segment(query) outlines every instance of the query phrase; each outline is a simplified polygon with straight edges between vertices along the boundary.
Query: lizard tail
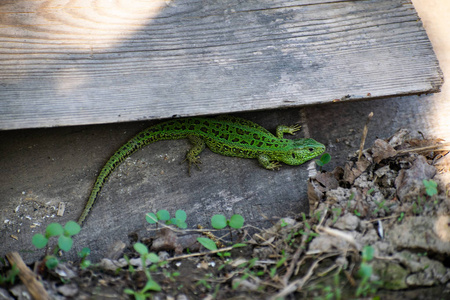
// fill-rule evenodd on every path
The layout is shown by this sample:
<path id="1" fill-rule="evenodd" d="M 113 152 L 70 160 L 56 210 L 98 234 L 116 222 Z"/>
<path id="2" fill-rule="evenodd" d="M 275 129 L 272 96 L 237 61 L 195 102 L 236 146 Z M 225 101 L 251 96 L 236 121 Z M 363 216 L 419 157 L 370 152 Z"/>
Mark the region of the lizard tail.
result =
<path id="1" fill-rule="evenodd" d="M 168 132 L 164 132 L 159 124 L 147 129 L 139 133 L 115 152 L 105 164 L 97 178 L 86 205 L 85 206 L 82 213 L 77 222 L 81 226 L 88 215 L 99 195 L 101 190 L 107 179 L 117 166 L 121 164 L 124 160 L 140 148 L 157 141 L 168 139 L 176 139 L 185 138 L 186 134 L 182 133 Z"/>

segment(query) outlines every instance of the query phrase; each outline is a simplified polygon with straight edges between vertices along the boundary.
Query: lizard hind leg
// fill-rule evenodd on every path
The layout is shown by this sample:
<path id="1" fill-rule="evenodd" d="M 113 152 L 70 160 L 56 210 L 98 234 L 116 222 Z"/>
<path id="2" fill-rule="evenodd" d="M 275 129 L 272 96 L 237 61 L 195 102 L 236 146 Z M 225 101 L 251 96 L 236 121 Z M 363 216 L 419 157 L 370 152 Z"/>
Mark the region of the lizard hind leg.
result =
<path id="1" fill-rule="evenodd" d="M 283 138 L 283 134 L 286 133 L 294 135 L 296 131 L 299 131 L 301 127 L 300 125 L 296 124 L 295 125 L 289 126 L 281 125 L 277 126 L 276 131 L 276 136 L 279 138 Z"/>
<path id="2" fill-rule="evenodd" d="M 201 162 L 199 158 L 199 154 L 205 149 L 205 143 L 202 138 L 199 137 L 194 135 L 188 135 L 187 137 L 192 145 L 192 147 L 187 151 L 185 160 L 183 162 L 187 161 L 188 163 L 188 173 L 190 177 L 191 175 L 191 165 L 193 164 L 200 170 L 201 170 L 200 166 Z"/>
<path id="3" fill-rule="evenodd" d="M 276 162 L 271 161 L 269 157 L 266 155 L 262 154 L 257 157 L 257 159 L 261 166 L 269 170 L 273 170 L 277 169 L 278 170 L 281 166 L 281 164 L 280 163 L 276 161 Z"/>

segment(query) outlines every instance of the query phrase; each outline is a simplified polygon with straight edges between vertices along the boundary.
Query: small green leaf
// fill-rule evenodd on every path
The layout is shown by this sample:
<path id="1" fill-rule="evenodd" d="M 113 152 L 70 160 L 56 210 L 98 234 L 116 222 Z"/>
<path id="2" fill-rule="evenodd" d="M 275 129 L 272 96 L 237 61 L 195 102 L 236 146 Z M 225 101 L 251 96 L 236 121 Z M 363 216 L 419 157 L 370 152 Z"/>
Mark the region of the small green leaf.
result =
<path id="1" fill-rule="evenodd" d="M 88 256 L 88 254 L 89 256 L 91 251 L 90 248 L 86 247 L 85 247 L 78 253 L 79 257 L 84 258 Z"/>
<path id="2" fill-rule="evenodd" d="M 161 220 L 165 221 L 170 220 L 170 213 L 166 210 L 159 210 L 156 215 L 157 215 L 158 219 Z"/>
<path id="3" fill-rule="evenodd" d="M 270 270 L 270 273 L 269 274 L 272 279 L 275 275 L 277 270 L 277 268 L 276 267 L 272 267 Z"/>
<path id="4" fill-rule="evenodd" d="M 431 197 L 432 196 L 437 194 L 437 182 L 433 181 L 435 180 L 429 179 L 431 180 L 423 180 L 423 183 L 426 189 L 426 191 L 427 195 Z"/>
<path id="5" fill-rule="evenodd" d="M 57 258 L 53 256 L 48 256 L 47 255 L 45 264 L 47 268 L 51 270 L 52 269 L 53 269 L 57 266 L 59 262 Z"/>
<path id="6" fill-rule="evenodd" d="M 136 292 L 128 288 L 126 288 L 125 290 L 124 288 L 124 293 L 125 293 L 129 295 L 134 295 L 135 293 Z"/>
<path id="7" fill-rule="evenodd" d="M 286 255 L 285 257 L 284 255 L 276 264 L 276 268 L 278 268 L 282 266 L 285 262 L 287 259 Z"/>
<path id="8" fill-rule="evenodd" d="M 202 237 L 198 237 L 197 240 L 202 245 L 209 250 L 214 251 L 212 250 L 217 250 L 217 246 L 214 241 L 210 240 L 212 239 Z"/>
<path id="9" fill-rule="evenodd" d="M 84 269 L 88 268 L 92 264 L 90 260 L 83 260 L 80 265 L 81 268 Z"/>
<path id="10" fill-rule="evenodd" d="M 236 214 L 232 216 L 229 221 L 229 226 L 233 228 L 238 229 L 242 228 L 242 227 L 244 223 L 244 219 L 241 215 L 237 214 Z"/>
<path id="11" fill-rule="evenodd" d="M 218 229 L 222 229 L 226 227 L 227 225 L 227 221 L 225 216 L 220 214 L 215 214 L 211 219 L 211 224 L 213 228 Z"/>
<path id="12" fill-rule="evenodd" d="M 370 278 L 370 275 L 371 277 L 373 271 L 372 266 L 365 263 L 362 263 L 358 271 L 358 275 L 362 278 Z"/>
<path id="13" fill-rule="evenodd" d="M 232 248 L 236 248 L 248 246 L 246 244 L 242 243 L 238 243 L 233 245 L 232 244 Z"/>
<path id="14" fill-rule="evenodd" d="M 147 213 L 145 219 L 146 217 L 146 221 L 151 224 L 154 224 L 158 222 L 158 220 L 157 216 L 153 213 Z"/>
<path id="15" fill-rule="evenodd" d="M 150 291 L 148 290 L 155 291 L 161 291 L 161 288 L 159 284 L 155 281 L 150 279 L 151 280 L 148 280 L 146 285 L 144 287 L 142 291 L 143 292 Z"/>
<path id="16" fill-rule="evenodd" d="M 147 246 L 146 246 L 143 244 L 138 242 L 136 243 L 135 243 L 133 247 L 136 251 L 137 252 L 141 255 L 145 255 L 148 254 L 148 250 Z"/>
<path id="17" fill-rule="evenodd" d="M 48 243 L 48 239 L 44 236 L 43 235 L 38 233 L 39 234 L 35 234 L 32 238 L 32 243 L 36 248 L 40 249 L 44 248 L 47 244 Z"/>
<path id="18" fill-rule="evenodd" d="M 325 153 L 321 156 L 320 160 L 325 164 L 329 163 L 331 159 L 331 155 L 327 153 Z"/>
<path id="19" fill-rule="evenodd" d="M 365 246 L 363 249 L 362 253 L 362 257 L 363 261 L 371 261 L 373 259 L 374 255 L 374 248 L 371 246 Z"/>
<path id="20" fill-rule="evenodd" d="M 71 236 L 75 235 L 79 233 L 81 229 L 80 225 L 74 221 L 71 221 L 67 222 L 64 228 L 66 233 Z"/>
<path id="21" fill-rule="evenodd" d="M 67 252 L 68 251 L 72 248 L 73 242 L 72 238 L 70 237 L 64 236 L 66 235 L 61 235 L 58 239 L 58 245 L 60 249 Z"/>
<path id="22" fill-rule="evenodd" d="M 403 220 L 404 216 L 404 212 L 401 212 L 400 215 L 397 220 L 399 221 L 397 222 L 401 222 Z"/>
<path id="23" fill-rule="evenodd" d="M 324 153 L 320 158 L 319 160 L 315 160 L 316 164 L 321 167 L 329 163 L 331 159 L 331 158 L 330 154 L 326 153 Z"/>
<path id="24" fill-rule="evenodd" d="M 253 268 L 255 264 L 259 259 L 256 257 L 253 258 L 248 261 L 248 266 L 249 268 Z"/>
<path id="25" fill-rule="evenodd" d="M 183 210 L 177 210 L 175 214 L 175 216 L 177 220 L 186 221 L 187 217 L 186 212 Z"/>
<path id="26" fill-rule="evenodd" d="M 181 229 L 186 229 L 187 227 L 187 223 L 179 219 L 176 219 L 176 223 L 175 223 L 177 227 L 179 227 Z"/>
<path id="27" fill-rule="evenodd" d="M 64 231 L 63 227 L 58 223 L 52 223 L 48 225 L 46 229 L 46 234 L 48 237 L 53 236 L 55 236 L 62 235 Z"/>
<path id="28" fill-rule="evenodd" d="M 152 252 L 153 253 L 149 253 L 147 257 L 152 263 L 158 263 L 160 260 L 159 256 L 156 254 Z"/>

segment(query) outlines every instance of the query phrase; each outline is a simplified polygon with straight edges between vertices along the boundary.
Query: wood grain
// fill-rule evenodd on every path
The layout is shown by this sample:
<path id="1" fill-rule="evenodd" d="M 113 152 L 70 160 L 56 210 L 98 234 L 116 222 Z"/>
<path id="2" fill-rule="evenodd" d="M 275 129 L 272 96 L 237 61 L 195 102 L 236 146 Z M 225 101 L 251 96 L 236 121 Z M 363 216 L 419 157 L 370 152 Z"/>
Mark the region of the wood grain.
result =
<path id="1" fill-rule="evenodd" d="M 17 0 L 2 3 L 0 17 L 0 129 L 8 129 L 102 123 L 243 111 L 330 102 L 336 99 L 356 99 L 438 91 L 442 83 L 442 76 L 430 43 L 411 2 L 403 0 L 335 1 L 319 0 L 279 1 L 275 0 L 163 1 Z"/>

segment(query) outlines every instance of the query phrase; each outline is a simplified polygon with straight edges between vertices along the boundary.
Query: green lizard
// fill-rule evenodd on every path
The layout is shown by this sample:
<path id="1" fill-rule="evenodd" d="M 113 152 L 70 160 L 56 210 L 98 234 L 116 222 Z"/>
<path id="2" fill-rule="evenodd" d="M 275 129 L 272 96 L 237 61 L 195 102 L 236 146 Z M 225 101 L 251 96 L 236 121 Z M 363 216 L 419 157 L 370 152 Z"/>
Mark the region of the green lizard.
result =
<path id="1" fill-rule="evenodd" d="M 300 129 L 299 125 L 277 127 L 275 136 L 264 128 L 248 120 L 230 116 L 222 116 L 214 118 L 208 118 L 196 117 L 170 120 L 150 127 L 142 131 L 116 151 L 106 163 L 98 176 L 87 203 L 78 221 L 80 226 L 88 215 L 108 177 L 120 163 L 137 150 L 148 144 L 162 140 L 183 139 L 187 138 L 193 145 L 186 155 L 188 166 L 189 176 L 192 163 L 198 167 L 200 163 L 199 156 L 206 146 L 212 151 L 221 155 L 246 158 L 256 158 L 262 167 L 271 170 L 280 168 L 280 161 L 290 165 L 299 165 L 323 153 L 326 147 L 312 139 L 303 138 L 295 140 L 282 138 L 284 133 L 293 134 Z"/>

